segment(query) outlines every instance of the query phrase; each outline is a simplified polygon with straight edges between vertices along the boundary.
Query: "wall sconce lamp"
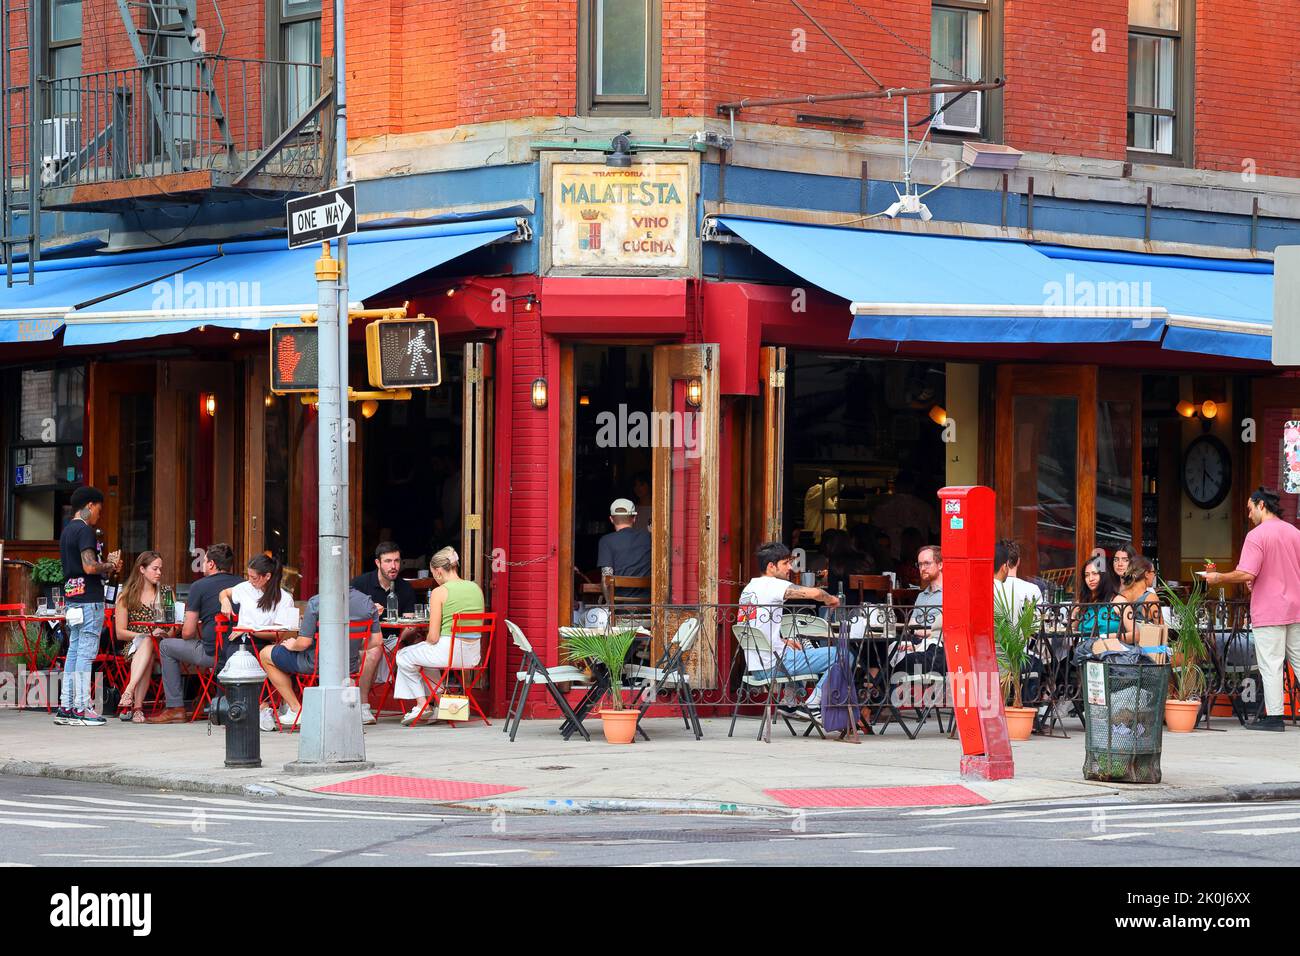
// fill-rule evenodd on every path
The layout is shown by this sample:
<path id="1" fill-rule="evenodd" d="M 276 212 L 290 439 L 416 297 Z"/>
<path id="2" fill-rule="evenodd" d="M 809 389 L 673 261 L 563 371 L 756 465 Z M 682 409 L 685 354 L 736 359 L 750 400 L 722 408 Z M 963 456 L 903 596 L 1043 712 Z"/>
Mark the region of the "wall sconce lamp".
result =
<path id="1" fill-rule="evenodd" d="M 948 419 L 945 407 L 936 404 L 929 409 L 928 416 L 934 423 L 940 426 L 946 426 Z"/>
<path id="2" fill-rule="evenodd" d="M 694 408 L 698 408 L 702 405 L 703 391 L 703 385 L 701 380 L 697 378 L 691 380 L 687 383 L 685 396 L 687 404 Z"/>
<path id="3" fill-rule="evenodd" d="M 1185 418 L 1191 418 L 1195 416 L 1197 409 L 1193 402 L 1186 400 L 1180 400 L 1176 406 L 1176 410 L 1179 415 Z"/>
<path id="4" fill-rule="evenodd" d="M 361 402 L 361 411 L 363 418 L 368 419 L 372 418 L 377 412 L 379 408 L 379 404 L 377 400 L 370 399 Z"/>
<path id="5" fill-rule="evenodd" d="M 264 404 L 266 408 L 270 408 L 274 407 L 275 400 L 275 396 L 271 393 L 267 393 L 264 398 Z"/>
<path id="6" fill-rule="evenodd" d="M 1200 407 L 1200 413 L 1205 420 L 1212 420 L 1217 417 L 1218 411 L 1218 404 L 1212 400 L 1205 400 Z"/>
<path id="7" fill-rule="evenodd" d="M 206 395 L 204 402 L 204 407 L 209 417 L 215 417 L 216 405 L 216 399 L 214 394 L 210 393 Z"/>
<path id="8" fill-rule="evenodd" d="M 590 395 L 584 394 L 579 397 L 578 404 L 581 406 L 590 406 Z"/>
<path id="9" fill-rule="evenodd" d="M 531 389 L 531 400 L 534 407 L 538 409 L 542 409 L 546 408 L 548 401 L 548 389 L 547 380 L 543 377 L 539 377 L 533 381 Z"/>

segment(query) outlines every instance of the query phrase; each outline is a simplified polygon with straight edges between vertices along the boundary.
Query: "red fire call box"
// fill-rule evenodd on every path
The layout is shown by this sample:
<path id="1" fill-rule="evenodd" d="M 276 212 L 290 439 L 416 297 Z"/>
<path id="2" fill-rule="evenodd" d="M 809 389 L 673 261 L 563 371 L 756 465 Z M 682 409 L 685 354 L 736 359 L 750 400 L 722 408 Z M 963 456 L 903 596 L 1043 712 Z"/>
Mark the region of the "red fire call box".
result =
<path id="1" fill-rule="evenodd" d="M 1011 778 L 1014 771 L 1000 688 L 993 629 L 993 558 L 995 535 L 995 493 L 985 486 L 945 487 L 939 491 L 943 569 L 943 641 L 963 753 L 961 774 L 993 780 Z"/>

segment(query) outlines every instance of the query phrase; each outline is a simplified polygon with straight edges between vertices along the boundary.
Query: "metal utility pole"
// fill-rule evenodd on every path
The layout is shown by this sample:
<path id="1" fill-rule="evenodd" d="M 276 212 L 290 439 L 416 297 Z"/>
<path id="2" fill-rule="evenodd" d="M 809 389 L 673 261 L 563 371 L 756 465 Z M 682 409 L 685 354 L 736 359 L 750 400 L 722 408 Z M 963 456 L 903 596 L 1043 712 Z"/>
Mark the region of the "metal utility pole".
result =
<path id="1" fill-rule="evenodd" d="M 318 294 L 319 382 L 318 444 L 319 596 L 318 686 L 304 691 L 298 762 L 288 768 L 301 771 L 323 771 L 366 766 L 358 687 L 346 687 L 349 652 L 348 619 L 349 558 L 348 409 L 348 319 L 347 238 L 339 238 L 339 258 L 330 259 L 328 242 L 317 266 Z M 347 183 L 347 150 L 344 0 L 333 0 L 336 122 L 335 143 L 336 164 L 335 186 Z"/>

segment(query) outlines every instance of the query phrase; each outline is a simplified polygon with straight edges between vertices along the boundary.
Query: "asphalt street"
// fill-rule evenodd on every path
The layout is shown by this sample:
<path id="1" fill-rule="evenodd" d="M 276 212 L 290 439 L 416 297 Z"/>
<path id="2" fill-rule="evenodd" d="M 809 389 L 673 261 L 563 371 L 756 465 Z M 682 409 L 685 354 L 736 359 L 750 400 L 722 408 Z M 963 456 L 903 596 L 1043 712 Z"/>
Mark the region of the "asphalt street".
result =
<path id="1" fill-rule="evenodd" d="M 641 867 L 790 865 L 877 866 L 883 865 L 1198 866 L 1212 859 L 1217 865 L 1272 866 L 1300 863 L 1300 802 L 1212 804 L 1058 803 L 948 808 L 796 811 L 777 816 L 641 814 L 526 815 L 431 809 L 404 803 L 305 795 L 260 798 L 157 791 L 50 779 L 0 776 L 0 866 L 378 866 L 545 866 L 600 865 Z"/>

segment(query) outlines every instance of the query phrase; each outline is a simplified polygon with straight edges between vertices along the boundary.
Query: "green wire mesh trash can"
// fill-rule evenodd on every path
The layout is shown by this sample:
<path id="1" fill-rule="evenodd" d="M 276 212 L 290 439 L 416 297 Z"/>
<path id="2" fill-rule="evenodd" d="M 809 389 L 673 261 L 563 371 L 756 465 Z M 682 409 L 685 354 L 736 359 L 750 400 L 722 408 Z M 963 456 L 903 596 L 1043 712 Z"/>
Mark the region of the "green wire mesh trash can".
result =
<path id="1" fill-rule="evenodd" d="M 1160 762 L 1164 709 L 1172 668 L 1166 663 L 1114 664 L 1103 661 L 1087 661 L 1084 666 L 1085 759 L 1082 773 L 1086 779 L 1112 782 L 1157 783 L 1161 781 Z"/>

